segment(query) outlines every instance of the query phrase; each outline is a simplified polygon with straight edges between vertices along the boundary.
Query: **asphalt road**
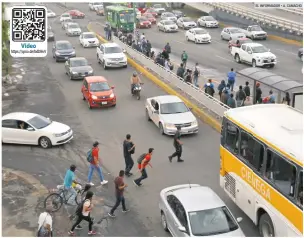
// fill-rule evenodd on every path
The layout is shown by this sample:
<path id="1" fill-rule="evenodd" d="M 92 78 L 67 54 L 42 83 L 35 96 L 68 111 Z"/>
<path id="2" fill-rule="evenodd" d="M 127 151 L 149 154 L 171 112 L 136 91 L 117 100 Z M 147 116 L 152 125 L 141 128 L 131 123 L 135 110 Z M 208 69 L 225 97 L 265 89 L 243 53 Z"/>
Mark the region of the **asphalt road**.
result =
<path id="1" fill-rule="evenodd" d="M 273 15 L 278 17 L 288 19 L 286 20 L 294 21 L 299 23 L 303 23 L 303 15 L 300 15 L 296 14 L 286 11 L 278 9 L 273 9 L 259 8 L 255 8 L 253 3 L 237 2 L 239 3 L 234 3 L 238 5 L 239 5 L 252 9 Z M 293 1 L 292 3 L 294 3 Z"/>
<path id="2" fill-rule="evenodd" d="M 51 76 L 57 81 L 65 97 L 65 104 L 74 111 L 76 117 L 80 120 L 86 131 L 93 138 L 98 139 L 101 143 L 100 150 L 104 165 L 111 174 L 116 173 L 124 167 L 122 155 L 122 143 L 126 134 L 130 133 L 137 147 L 134 159 L 150 147 L 156 148 L 152 161 L 153 168 L 148 170 L 149 177 L 141 188 L 133 187 L 131 179 L 125 179 L 129 185 L 126 195 L 127 202 L 132 201 L 132 209 L 138 214 L 138 218 L 149 228 L 149 236 L 167 236 L 168 234 L 163 231 L 160 222 L 160 214 L 158 208 L 159 191 L 168 186 L 184 183 L 197 183 L 212 187 L 227 204 L 236 217 L 243 216 L 241 226 L 247 236 L 258 236 L 257 230 L 252 223 L 232 202 L 219 186 L 219 143 L 220 135 L 205 124 L 199 122 L 200 130 L 199 135 L 183 137 L 185 163 L 179 164 L 174 162 L 170 164 L 167 157 L 173 152 L 172 138 L 160 135 L 156 127 L 145 119 L 144 103 L 145 98 L 164 94 L 164 92 L 146 78 L 142 79 L 145 84 L 142 92 L 143 98 L 139 101 L 135 100 L 130 94 L 129 78 L 134 70 L 130 66 L 126 69 L 117 69 L 103 70 L 96 60 L 96 49 L 84 49 L 79 45 L 77 37 L 67 37 L 56 19 L 52 24 L 57 40 L 63 40 L 68 39 L 75 46 L 76 54 L 87 58 L 95 71 L 95 75 L 104 75 L 108 80 L 110 85 L 114 85 L 118 103 L 116 108 L 89 110 L 80 93 L 81 81 L 70 81 L 65 74 L 63 63 L 55 63 L 50 53 L 45 60 Z M 59 15 L 65 11 L 56 4 L 49 4 L 49 7 Z M 67 3 L 68 7 L 82 9 L 86 14 L 87 4 L 72 5 Z M 84 29 L 92 18 L 88 19 L 77 20 Z M 48 45 L 50 52 L 52 44 Z"/>

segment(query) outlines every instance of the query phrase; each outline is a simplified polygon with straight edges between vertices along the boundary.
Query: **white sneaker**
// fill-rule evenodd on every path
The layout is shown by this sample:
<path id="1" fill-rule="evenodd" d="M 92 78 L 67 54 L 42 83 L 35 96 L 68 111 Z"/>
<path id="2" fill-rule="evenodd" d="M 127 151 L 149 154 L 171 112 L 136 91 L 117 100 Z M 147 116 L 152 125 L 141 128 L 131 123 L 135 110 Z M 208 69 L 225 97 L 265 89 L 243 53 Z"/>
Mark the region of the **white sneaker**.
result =
<path id="1" fill-rule="evenodd" d="M 90 181 L 89 185 L 93 186 L 95 185 L 91 182 Z"/>
<path id="2" fill-rule="evenodd" d="M 108 183 L 108 181 L 104 180 L 101 182 L 101 185 L 104 185 Z"/>

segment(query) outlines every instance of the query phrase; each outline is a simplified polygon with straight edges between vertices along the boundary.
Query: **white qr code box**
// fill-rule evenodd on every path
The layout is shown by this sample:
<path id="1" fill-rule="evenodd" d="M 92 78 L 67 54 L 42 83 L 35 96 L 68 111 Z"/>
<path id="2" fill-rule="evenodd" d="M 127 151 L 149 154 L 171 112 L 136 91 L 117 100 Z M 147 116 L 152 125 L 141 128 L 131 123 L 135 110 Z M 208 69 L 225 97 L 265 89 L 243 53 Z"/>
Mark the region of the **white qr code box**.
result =
<path id="1" fill-rule="evenodd" d="M 11 8 L 10 31 L 10 53 L 12 57 L 46 57 L 48 44 L 47 39 L 47 8 L 43 6 L 14 6 Z"/>

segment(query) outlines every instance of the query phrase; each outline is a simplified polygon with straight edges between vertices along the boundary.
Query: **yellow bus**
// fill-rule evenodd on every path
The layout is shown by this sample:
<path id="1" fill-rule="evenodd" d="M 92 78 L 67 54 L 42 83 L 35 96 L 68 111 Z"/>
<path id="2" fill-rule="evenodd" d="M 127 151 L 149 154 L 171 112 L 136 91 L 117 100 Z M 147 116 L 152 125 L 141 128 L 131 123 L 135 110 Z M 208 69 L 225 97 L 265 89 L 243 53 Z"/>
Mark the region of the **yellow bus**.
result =
<path id="1" fill-rule="evenodd" d="M 257 226 L 261 235 L 267 237 L 279 237 L 302 236 L 303 232 L 303 114 L 295 109 L 283 104 L 262 104 L 231 109 L 226 112 L 223 118 L 221 134 L 220 159 L 220 185 L 229 196 L 238 206 Z"/>

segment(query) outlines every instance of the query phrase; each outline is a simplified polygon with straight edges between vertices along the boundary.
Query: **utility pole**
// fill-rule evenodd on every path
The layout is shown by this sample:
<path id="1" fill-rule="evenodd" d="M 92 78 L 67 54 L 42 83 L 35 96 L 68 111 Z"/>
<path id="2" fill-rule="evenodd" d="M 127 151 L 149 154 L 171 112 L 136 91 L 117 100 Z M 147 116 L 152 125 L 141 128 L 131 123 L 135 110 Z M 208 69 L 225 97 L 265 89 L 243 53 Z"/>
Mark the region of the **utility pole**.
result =
<path id="1" fill-rule="evenodd" d="M 134 41 L 136 38 L 136 18 L 135 3 L 133 2 L 132 1 L 131 5 L 133 9 L 134 21 L 133 37 Z"/>

